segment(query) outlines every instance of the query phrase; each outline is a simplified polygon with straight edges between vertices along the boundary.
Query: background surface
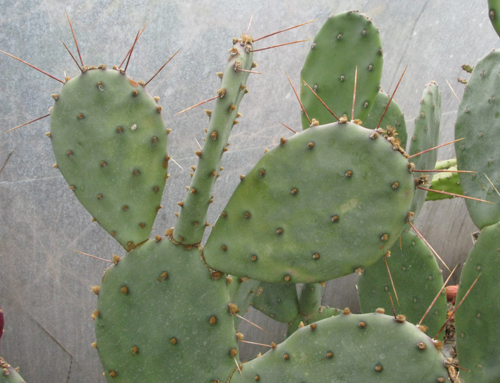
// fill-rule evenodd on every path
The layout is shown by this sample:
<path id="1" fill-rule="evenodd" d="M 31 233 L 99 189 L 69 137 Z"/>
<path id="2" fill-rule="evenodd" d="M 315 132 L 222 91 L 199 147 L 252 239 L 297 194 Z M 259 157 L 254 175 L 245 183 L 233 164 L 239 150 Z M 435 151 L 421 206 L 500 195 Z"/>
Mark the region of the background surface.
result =
<path id="1" fill-rule="evenodd" d="M 170 163 L 168 182 L 153 234 L 161 234 L 176 223 L 174 215 L 189 183 L 189 167 L 197 162 L 194 152 L 203 138 L 207 120 L 202 107 L 175 117 L 176 112 L 214 95 L 220 81 L 215 72 L 222 70 L 232 38 L 245 32 L 253 14 L 250 34 L 257 37 L 313 19 L 317 22 L 262 41 L 259 47 L 313 37 L 330 14 L 355 9 L 367 14 L 380 29 L 384 48 L 383 90 L 392 92 L 405 66 L 409 66 L 396 98 L 406 117 L 410 138 L 424 85 L 431 80 L 436 80 L 442 90 L 443 108 L 441 143 L 452 140 L 458 102 L 446 81 L 450 82 L 459 98 L 465 86 L 457 83 L 457 77 L 468 77 L 461 69 L 461 64 L 473 64 L 498 45 L 498 38 L 490 24 L 486 0 L 450 1 L 443 0 L 369 1 L 236 1 L 221 0 L 214 2 L 159 0 L 110 1 L 32 1 L 4 0 L 0 4 L 0 49 L 13 54 L 60 78 L 77 75 L 78 69 L 61 44 L 61 38 L 75 51 L 65 12 L 70 14 L 86 65 L 119 64 L 132 44 L 138 29 L 150 22 L 136 47 L 127 72 L 132 78 L 147 80 L 180 47 L 181 52 L 148 87 L 151 94 L 160 96 L 163 116 L 172 132 L 169 137 L 169 153 L 180 166 Z M 97 300 L 90 287 L 99 284 L 107 264 L 75 253 L 75 249 L 109 259 L 113 253 L 123 255 L 121 247 L 95 223 L 76 199 L 57 169 L 52 168 L 54 161 L 50 141 L 43 133 L 49 131 L 49 120 L 45 119 L 15 131 L 0 135 L 0 163 L 14 151 L 0 179 L 0 302 L 7 322 L 0 354 L 14 366 L 20 366 L 23 377 L 29 382 L 50 383 L 79 382 L 105 382 L 97 354 L 90 344 L 95 340 L 91 316 Z M 214 189 L 215 201 L 209 210 L 209 222 L 213 223 L 238 183 L 240 174 L 246 174 L 274 140 L 292 135 L 279 122 L 300 130 L 299 107 L 285 74 L 286 70 L 298 88 L 300 69 L 311 43 L 304 43 L 255 53 L 261 75 L 251 75 L 248 85 L 250 92 L 241 105 L 242 116 L 230 139 L 231 146 L 222 161 L 225 168 Z M 0 58 L 0 133 L 44 114 L 53 103 L 51 93 L 58 93 L 59 83 L 3 54 Z M 475 230 L 460 199 L 426 204 L 416 224 L 451 268 L 464 261 L 472 245 L 470 234 Z M 328 282 L 323 304 L 358 311 L 354 275 Z M 244 323 L 240 328 L 248 340 L 279 343 L 287 330 L 254 310 L 246 316 L 268 330 L 266 334 Z M 241 351 L 243 359 L 253 358 L 261 350 L 244 345 Z M 450 146 L 439 151 L 439 159 L 452 158 L 454 149 Z"/>

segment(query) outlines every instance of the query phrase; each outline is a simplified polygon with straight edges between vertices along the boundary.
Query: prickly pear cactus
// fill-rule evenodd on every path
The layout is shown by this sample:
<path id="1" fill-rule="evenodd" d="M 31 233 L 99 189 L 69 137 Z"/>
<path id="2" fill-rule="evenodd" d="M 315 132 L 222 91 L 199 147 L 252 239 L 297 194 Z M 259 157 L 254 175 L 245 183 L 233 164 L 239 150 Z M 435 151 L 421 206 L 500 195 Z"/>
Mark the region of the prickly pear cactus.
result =
<path id="1" fill-rule="evenodd" d="M 352 273 L 357 269 L 367 267 L 385 254 L 398 237 L 406 221 L 414 191 L 414 184 L 407 159 L 378 133 L 355 124 L 345 122 L 314 127 L 294 136 L 288 140 L 282 139 L 280 145 L 267 153 L 240 183 L 215 225 L 204 249 L 205 259 L 211 268 L 268 282 L 321 282 Z"/>
<path id="2" fill-rule="evenodd" d="M 167 133 L 160 113 L 161 109 L 143 86 L 130 78 L 123 71 L 106 69 L 102 66 L 84 72 L 66 82 L 58 95 L 53 95 L 55 102 L 51 115 L 51 130 L 50 135 L 58 167 L 78 199 L 103 228 L 111 234 L 125 249 L 130 250 L 149 238 L 153 223 L 159 208 L 167 174 Z"/>
<path id="3" fill-rule="evenodd" d="M 188 251 L 181 245 L 176 245 L 168 237 L 157 241 L 151 240 L 122 258 L 118 263 L 107 270 L 100 288 L 95 323 L 97 341 L 96 346 L 108 381 L 121 380 L 133 382 L 158 382 L 168 375 L 171 382 L 206 381 L 226 381 L 235 364 L 233 359 L 238 352 L 232 312 L 225 278 L 218 274 L 212 274 L 202 261 L 201 254 L 197 246 Z M 186 367 L 188 363 L 196 365 L 195 369 Z M 206 348 L 200 344 L 211 345 Z"/>
<path id="4" fill-rule="evenodd" d="M 419 114 L 415 120 L 415 126 L 413 135 L 410 142 L 409 154 L 413 155 L 436 146 L 439 144 L 439 138 L 441 115 L 441 93 L 436 83 L 433 81 L 426 85 L 421 98 Z M 432 150 L 411 159 L 417 170 L 430 170 L 434 169 L 437 158 L 437 150 Z M 417 189 L 412 204 L 412 209 L 416 218 L 422 208 L 426 198 L 427 191 L 421 189 Z M 422 172 L 417 174 L 415 181 L 419 186 L 428 188 L 431 182 L 431 173 Z"/>
<path id="5" fill-rule="evenodd" d="M 315 37 L 301 73 L 301 79 L 307 82 L 339 118 L 345 114 L 349 119 L 359 119 L 363 121 L 367 118 L 379 91 L 379 86 L 382 74 L 383 58 L 382 46 L 379 31 L 368 17 L 355 11 L 351 11 L 331 16 L 324 24 Z M 330 113 L 307 87 L 301 82 L 301 100 L 310 118 L 318 120 L 321 125 L 336 121 Z M 357 85 L 356 100 L 353 118 L 352 111 L 356 66 L 357 68 Z M 303 113 L 302 118 L 302 125 L 305 130 L 311 125 Z"/>
<path id="6" fill-rule="evenodd" d="M 448 375 L 444 357 L 436 348 L 433 341 L 413 325 L 405 321 L 403 317 L 394 318 L 378 313 L 353 315 L 346 309 L 344 314 L 320 321 L 300 329 L 279 345 L 265 354 L 243 365 L 242 374 L 235 370 L 230 383 L 253 382 L 257 381 L 278 383 L 299 382 L 318 382 L 333 381 L 341 383 L 362 382 L 380 382 L 389 383 L 410 382 L 414 383 L 429 382 L 447 382 Z"/>
<path id="7" fill-rule="evenodd" d="M 498 0 L 488 0 L 488 4 L 489 18 L 495 30 L 500 37 L 500 1 Z"/>
<path id="8" fill-rule="evenodd" d="M 461 366 L 468 370 L 461 371 L 460 375 L 462 383 L 491 383 L 500 381 L 500 372 L 498 368 L 498 358 L 500 354 L 500 330 L 498 326 L 498 318 L 500 314 L 500 305 L 498 291 L 500 291 L 500 285 L 498 275 L 500 271 L 500 223 L 485 227 L 482 231 L 463 268 L 456 301 L 460 302 L 478 276 L 479 278 L 455 316 L 457 353 Z"/>
<path id="9" fill-rule="evenodd" d="M 409 323 L 418 324 L 441 289 L 443 282 L 440 269 L 432 252 L 422 239 L 412 232 L 406 231 L 401 234 L 401 245 L 397 242 L 393 245 L 387 258 L 378 260 L 375 264 L 365 269 L 358 279 L 358 293 L 361 311 L 365 313 L 372 312 L 380 307 L 388 312 L 392 311 L 389 293 L 391 293 L 396 313 L 405 315 Z M 421 324 L 429 329 L 425 332 L 430 336 L 436 335 L 446 319 L 447 310 L 446 303 L 446 295 L 444 290 Z M 387 265 L 390 271 L 396 292 L 394 292 L 388 272 Z"/>
<path id="10" fill-rule="evenodd" d="M 24 379 L 19 375 L 18 371 L 9 364 L 1 357 L 0 358 L 0 367 L 2 370 L 0 373 L 0 383 L 25 383 Z"/>
<path id="11" fill-rule="evenodd" d="M 447 172 L 441 172 L 433 176 L 431 182 L 430 189 L 434 190 L 463 195 L 462 188 L 460 182 L 459 173 Z M 440 193 L 432 192 L 427 192 L 426 201 L 432 201 L 444 199 L 454 198 L 453 196 Z M 450 171 L 457 170 L 457 166 L 453 166 L 446 169 Z"/>
<path id="12" fill-rule="evenodd" d="M 500 184 L 500 168 L 497 163 L 500 159 L 500 150 L 498 143 L 500 139 L 499 104 L 500 96 L 499 92 L 500 80 L 500 52 L 493 51 L 477 63 L 473 71 L 459 106 L 457 121 L 455 127 L 455 139 L 466 138 L 455 143 L 458 170 L 472 170 L 477 173 L 459 173 L 460 180 L 463 191 L 468 196 L 493 202 L 488 203 L 466 200 L 467 209 L 475 225 L 480 229 L 486 226 L 500 221 L 500 196 L 498 191 Z"/>
<path id="13" fill-rule="evenodd" d="M 295 283 L 285 283 L 279 284 L 262 282 L 257 290 L 256 294 L 252 302 L 252 307 L 258 310 L 277 321 L 284 323 L 288 323 L 294 319 L 299 313 L 299 303 Z"/>
<path id="14" fill-rule="evenodd" d="M 407 140 L 407 133 L 404 115 L 395 100 L 389 101 L 391 97 L 382 91 L 379 91 L 374 103 L 366 120 L 362 124 L 365 128 L 372 129 L 379 127 L 385 130 L 391 127 L 396 129 L 396 137 L 399 141 L 402 148 L 406 148 Z M 385 115 L 381 122 L 380 120 L 389 102 L 390 101 L 390 103 Z"/>

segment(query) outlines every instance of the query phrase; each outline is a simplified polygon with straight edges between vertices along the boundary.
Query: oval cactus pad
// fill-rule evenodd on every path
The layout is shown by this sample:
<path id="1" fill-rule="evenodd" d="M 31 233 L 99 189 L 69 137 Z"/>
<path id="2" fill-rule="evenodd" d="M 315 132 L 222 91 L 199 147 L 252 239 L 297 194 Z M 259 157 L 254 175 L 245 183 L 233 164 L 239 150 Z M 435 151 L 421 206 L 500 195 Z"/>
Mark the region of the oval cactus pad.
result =
<path id="1" fill-rule="evenodd" d="M 355 11 L 352 11 L 329 17 L 315 37 L 301 72 L 301 78 L 307 82 L 338 117 L 345 115 L 350 119 L 359 119 L 363 121 L 367 118 L 379 91 L 379 86 L 382 74 L 383 58 L 381 41 L 379 32 L 368 17 Z M 301 100 L 310 118 L 314 118 L 322 124 L 333 122 L 334 118 L 309 89 L 301 82 Z M 351 117 L 356 69 L 357 67 L 357 87 L 354 117 Z M 311 125 L 303 113 L 302 123 L 304 130 Z"/>
<path id="2" fill-rule="evenodd" d="M 320 282 L 343 276 L 370 265 L 386 253 L 403 229 L 414 192 L 414 185 L 407 161 L 387 140 L 373 131 L 352 123 L 335 123 L 309 129 L 287 140 L 282 138 L 280 145 L 267 153 L 241 182 L 217 222 L 204 249 L 206 262 L 215 269 L 268 282 Z"/>
<path id="3" fill-rule="evenodd" d="M 130 250 L 148 238 L 159 207 L 165 182 L 168 162 L 166 149 L 167 137 L 164 123 L 160 113 L 161 109 L 141 85 L 116 70 L 95 69 L 87 71 L 65 83 L 59 95 L 53 95 L 56 101 L 51 114 L 51 135 L 53 148 L 59 169 L 79 200 L 100 225 L 113 236 L 125 249 Z"/>

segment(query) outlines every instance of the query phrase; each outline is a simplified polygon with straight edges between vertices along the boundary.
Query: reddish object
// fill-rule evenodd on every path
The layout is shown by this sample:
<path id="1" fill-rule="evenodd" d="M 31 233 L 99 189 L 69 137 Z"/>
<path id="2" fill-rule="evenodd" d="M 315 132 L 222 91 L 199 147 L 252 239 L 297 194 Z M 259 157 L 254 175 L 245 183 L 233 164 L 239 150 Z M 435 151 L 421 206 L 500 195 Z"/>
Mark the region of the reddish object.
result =
<path id="1" fill-rule="evenodd" d="M 458 289 L 458 285 L 453 285 L 451 286 L 447 286 L 446 289 L 446 293 L 447 301 L 450 302 L 455 303 L 455 301 Z"/>

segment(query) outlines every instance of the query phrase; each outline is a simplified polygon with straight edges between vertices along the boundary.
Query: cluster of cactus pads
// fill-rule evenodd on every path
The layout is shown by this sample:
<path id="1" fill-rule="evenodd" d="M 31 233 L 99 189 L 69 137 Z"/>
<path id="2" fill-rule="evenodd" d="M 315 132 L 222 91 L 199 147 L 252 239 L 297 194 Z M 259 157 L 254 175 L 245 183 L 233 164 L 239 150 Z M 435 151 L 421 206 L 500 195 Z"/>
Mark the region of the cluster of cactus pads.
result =
<path id="1" fill-rule="evenodd" d="M 453 368 L 440 351 L 439 330 L 447 318 L 446 301 L 440 269 L 429 246 L 410 229 L 426 198 L 430 176 L 425 169 L 465 169 L 478 171 L 447 182 L 450 172 L 432 180 L 437 189 L 456 190 L 494 203 L 468 202 L 472 218 L 482 232 L 463 273 L 458 301 L 480 273 L 480 282 L 456 317 L 460 363 L 469 370 L 464 377 L 467 382 L 498 382 L 498 298 L 483 299 L 498 283 L 500 236 L 500 195 L 494 185 L 499 182 L 498 116 L 500 53 L 491 53 L 475 67 L 460 107 L 456 137 L 467 137 L 457 144 L 457 163 L 436 164 L 436 151 L 418 154 L 438 144 L 442 97 L 436 83 L 430 82 L 424 90 L 408 150 L 405 118 L 395 101 L 380 89 L 383 55 L 380 35 L 372 20 L 356 11 L 329 17 L 315 37 L 301 73 L 302 131 L 267 152 L 241 181 L 212 230 L 206 243 L 201 246 L 212 187 L 220 171 L 220 164 L 243 97 L 253 62 L 254 39 L 246 34 L 234 39 L 210 120 L 203 149 L 195 154 L 200 157 L 175 227 L 154 238 L 149 239 L 168 175 L 167 136 L 158 100 L 147 92 L 146 84 L 129 78 L 121 67 L 84 67 L 79 75 L 66 81 L 54 99 L 49 134 L 59 169 L 76 196 L 97 222 L 123 246 L 127 254 L 113 257 L 113 265 L 106 270 L 101 285 L 92 288 L 98 299 L 94 314 L 97 348 L 107 382 L 326 382 L 446 382 L 455 377 Z M 243 364 L 239 358 L 237 324 L 249 305 L 288 326 L 288 338 L 260 357 Z M 321 306 L 324 281 L 359 272 L 358 288 L 362 314 Z M 23 381 L 1 358 L 1 382 Z"/>

